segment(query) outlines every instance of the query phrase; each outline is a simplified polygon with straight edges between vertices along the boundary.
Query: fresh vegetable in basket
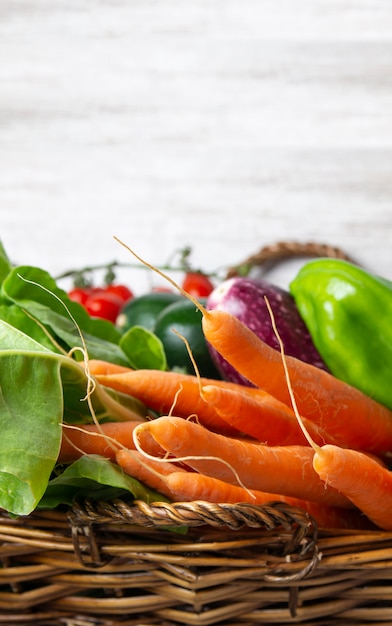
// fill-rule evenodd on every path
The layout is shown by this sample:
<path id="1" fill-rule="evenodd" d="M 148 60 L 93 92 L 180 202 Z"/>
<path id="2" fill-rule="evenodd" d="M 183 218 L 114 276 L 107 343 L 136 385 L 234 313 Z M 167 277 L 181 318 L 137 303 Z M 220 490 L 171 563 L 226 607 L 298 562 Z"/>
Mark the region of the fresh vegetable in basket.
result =
<path id="1" fill-rule="evenodd" d="M 315 444 L 330 444 L 370 453 L 381 468 L 392 452 L 392 411 L 328 372 L 296 357 L 283 355 L 227 310 L 205 308 L 199 300 L 181 292 L 180 300 L 198 315 L 199 330 L 216 351 L 252 385 L 202 377 L 198 371 L 188 373 L 152 367 L 159 360 L 151 331 L 134 324 L 123 334 L 112 324 L 90 318 L 81 306 L 71 302 L 47 274 L 36 268 L 13 268 L 0 256 L 1 302 L 4 319 L 0 319 L 0 376 L 4 403 L 0 405 L 0 419 L 3 436 L 0 442 L 0 506 L 16 515 L 27 514 L 35 508 L 52 508 L 87 496 L 107 500 L 118 497 L 161 500 L 180 497 L 184 500 L 222 498 L 263 503 L 276 499 L 296 503 L 323 524 L 341 528 L 368 528 L 373 517 L 352 501 L 349 495 L 320 478 L 312 462 L 316 456 L 299 425 L 295 406 L 300 408 L 303 424 Z M 270 334 L 279 337 L 271 315 L 271 305 L 280 314 L 273 301 L 268 308 Z M 181 333 L 181 319 L 172 317 L 167 327 Z M 109 336 L 100 336 L 106 328 Z M 140 368 L 144 359 L 148 367 Z"/>
<path id="2" fill-rule="evenodd" d="M 151 292 L 143 294 L 132 299 L 123 305 L 116 320 L 116 325 L 120 330 L 124 332 L 133 326 L 142 326 L 152 331 L 159 314 L 172 303 L 183 300 L 183 296 L 177 293 L 171 292 Z"/>
<path id="3" fill-rule="evenodd" d="M 286 354 L 296 357 L 323 369 L 327 369 L 323 360 L 315 347 L 309 332 L 300 316 L 293 298 L 289 292 L 265 280 L 246 277 L 235 277 L 226 280 L 216 287 L 207 300 L 207 309 L 225 311 L 234 315 L 269 345 L 275 349 L 279 348 L 277 339 L 271 327 L 271 321 L 265 301 L 267 297 L 273 309 L 280 334 L 284 341 Z M 250 384 L 248 380 L 236 370 L 209 344 L 212 357 L 220 373 L 229 380 Z"/>
<path id="4" fill-rule="evenodd" d="M 313 421 L 323 432 L 328 434 L 328 441 L 385 456 L 390 456 L 392 449 L 392 411 L 357 389 L 323 370 L 294 357 L 287 356 L 286 360 L 301 415 Z M 291 397 L 287 386 L 281 354 L 262 340 L 236 317 L 228 312 L 219 310 L 207 310 L 199 304 L 203 317 L 202 322 L 205 338 L 237 371 L 252 383 L 271 394 L 278 400 L 291 406 Z M 105 384 L 109 384 L 110 375 Z M 153 382 L 149 388 L 154 389 Z"/>
<path id="5" fill-rule="evenodd" d="M 186 338 L 189 345 L 200 375 L 215 378 L 221 378 L 212 358 L 202 329 L 202 315 L 192 302 L 185 297 L 181 297 L 179 301 L 172 303 L 157 316 L 152 331 L 162 341 L 167 359 L 169 368 L 173 369 L 177 367 L 188 373 L 196 373 L 188 353 L 187 347 L 182 338 Z M 181 337 L 174 333 L 173 329 L 180 333 Z M 199 300 L 204 304 L 206 299 L 202 298 Z"/>
<path id="6" fill-rule="evenodd" d="M 84 286 L 76 286 L 68 291 L 68 297 L 73 301 L 82 304 L 87 311 L 91 316 L 115 322 L 119 314 L 121 309 L 125 303 L 133 299 L 133 293 L 127 285 L 119 283 L 110 283 L 102 287 Z"/>
<path id="7" fill-rule="evenodd" d="M 12 326 L 0 320 L 1 349 L 0 354 L 0 385 L 2 390 L 0 404 L 0 423 L 2 434 L 0 441 L 0 507 L 18 515 L 26 515 L 35 509 L 43 498 L 59 455 L 63 431 L 63 423 L 80 424 L 91 420 L 90 408 L 85 396 L 88 385 L 88 379 L 83 367 L 69 356 L 51 351 Z M 109 414 L 112 420 L 135 419 L 141 420 L 145 414 L 140 403 L 129 403 L 130 397 L 124 397 L 124 403 L 119 401 L 120 394 L 114 395 L 96 384 L 89 399 L 98 419 L 103 419 Z M 96 465 L 95 482 L 100 485 L 102 477 L 99 461 Z M 82 487 L 75 485 L 74 494 Z M 129 482 L 130 491 L 136 486 Z M 147 493 L 139 488 L 139 494 Z"/>
<path id="8" fill-rule="evenodd" d="M 167 368 L 179 370 L 189 373 L 194 373 L 194 366 L 189 356 L 187 348 L 182 338 L 186 339 L 191 349 L 194 360 L 201 375 L 220 378 L 220 374 L 217 369 L 210 354 L 202 329 L 200 312 L 183 294 L 172 292 L 150 292 L 136 297 L 124 305 L 117 319 L 116 326 L 122 331 L 130 333 L 134 327 L 142 327 L 152 332 L 162 345 L 166 360 Z M 173 329 L 180 333 L 181 337 L 176 334 Z M 205 302 L 204 297 L 200 301 Z M 139 363 L 140 368 L 144 367 Z"/>
<path id="9" fill-rule="evenodd" d="M 309 330 L 317 348 L 334 375 L 361 390 L 366 394 L 392 409 L 391 377 L 392 367 L 392 283 L 368 272 L 362 268 L 344 260 L 326 258 L 308 262 L 300 270 L 289 286 L 301 315 Z"/>
<path id="10" fill-rule="evenodd" d="M 0 439 L 0 507 L 14 514 L 26 515 L 36 508 L 42 500 L 58 461 L 65 423 L 79 425 L 92 421 L 92 409 L 98 421 L 109 419 L 116 421 L 145 419 L 146 407 L 130 396 L 104 388 L 95 381 L 89 392 L 89 375 L 82 364 L 85 356 L 107 359 L 117 367 L 131 367 L 131 362 L 127 355 L 133 348 L 115 326 L 107 321 L 90 317 L 81 305 L 70 300 L 49 274 L 39 268 L 28 266 L 14 267 L 0 245 L 0 424 L 2 435 Z M 95 476 L 95 483 L 118 487 L 117 482 L 104 482 L 119 474 L 117 468 L 111 473 L 103 470 L 109 466 L 102 456 L 103 467 L 98 460 L 89 471 L 88 482 Z M 148 491 L 133 481 L 126 481 L 130 493 L 148 498 Z M 80 493 L 88 477 L 78 471 L 78 479 L 73 481 L 73 494 Z M 62 495 L 69 501 L 69 485 Z M 61 502 L 61 489 L 57 489 L 57 503 Z M 146 351 L 155 364 L 154 353 Z"/>

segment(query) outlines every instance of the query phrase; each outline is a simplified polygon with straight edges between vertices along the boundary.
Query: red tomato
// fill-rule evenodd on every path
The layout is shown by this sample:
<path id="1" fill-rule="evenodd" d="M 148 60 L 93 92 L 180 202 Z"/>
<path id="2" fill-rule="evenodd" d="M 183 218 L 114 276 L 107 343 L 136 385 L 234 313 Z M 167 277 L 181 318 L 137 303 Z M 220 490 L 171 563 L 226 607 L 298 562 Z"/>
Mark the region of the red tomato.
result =
<path id="1" fill-rule="evenodd" d="M 99 290 L 99 291 L 90 295 L 87 299 L 84 305 L 88 313 L 92 316 L 108 320 L 114 323 L 116 320 L 123 303 L 122 299 L 114 294 L 106 292 L 105 290 Z"/>
<path id="2" fill-rule="evenodd" d="M 124 303 L 134 297 L 134 293 L 127 286 L 123 284 L 110 284 L 104 288 L 105 293 L 110 293 L 115 295 L 119 297 L 122 301 Z"/>
<path id="3" fill-rule="evenodd" d="M 68 296 L 71 300 L 79 303 L 83 305 L 85 304 L 91 292 L 91 289 L 87 287 L 75 287 L 68 292 Z"/>
<path id="4" fill-rule="evenodd" d="M 185 276 L 182 285 L 183 289 L 191 295 L 197 297 L 207 297 L 211 293 L 214 288 L 214 286 L 210 279 L 204 274 L 200 272 L 188 272 Z"/>

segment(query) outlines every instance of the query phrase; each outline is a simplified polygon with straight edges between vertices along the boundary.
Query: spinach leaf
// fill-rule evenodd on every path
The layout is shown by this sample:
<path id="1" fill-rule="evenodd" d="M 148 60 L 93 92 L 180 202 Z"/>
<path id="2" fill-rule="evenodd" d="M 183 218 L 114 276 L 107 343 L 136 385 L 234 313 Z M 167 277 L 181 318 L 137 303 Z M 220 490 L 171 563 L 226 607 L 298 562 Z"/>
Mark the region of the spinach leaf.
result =
<path id="1" fill-rule="evenodd" d="M 135 369 L 156 369 L 163 370 L 167 369 L 167 361 L 163 345 L 160 339 L 149 330 L 141 326 L 134 326 L 124 333 L 120 341 L 120 346 L 129 359 L 131 366 Z"/>
<path id="2" fill-rule="evenodd" d="M 12 269 L 2 283 L 1 294 L 5 300 L 15 304 L 27 312 L 46 327 L 47 331 L 59 342 L 66 351 L 83 345 L 75 322 L 77 323 L 85 341 L 90 358 L 106 360 L 123 365 L 129 366 L 129 362 L 125 354 L 119 346 L 121 335 L 120 331 L 111 323 L 104 320 L 90 317 L 83 307 L 79 304 L 70 300 L 66 292 L 59 288 L 51 276 L 41 269 L 28 266 L 21 266 Z M 31 327 L 31 320 L 26 315 L 25 322 L 21 317 L 18 327 L 27 333 Z"/>
<path id="3" fill-rule="evenodd" d="M 26 311 L 17 305 L 12 303 L 0 304 L 0 319 L 8 323 L 15 328 L 20 330 L 26 335 L 34 339 L 43 346 L 52 351 L 56 349 L 54 344 L 47 332 L 39 325 L 35 319 L 28 315 Z M 0 341 L 0 347 L 4 346 Z"/>
<path id="4" fill-rule="evenodd" d="M 52 508 L 62 504 L 72 505 L 75 498 L 110 499 L 123 496 L 130 496 L 150 503 L 156 501 L 169 501 L 164 496 L 146 487 L 136 479 L 124 473 L 121 468 L 109 460 L 97 455 L 85 455 L 70 465 L 59 475 L 51 480 L 38 506 L 40 508 Z"/>
<path id="5" fill-rule="evenodd" d="M 90 408 L 85 398 L 88 382 L 84 368 L 70 357 L 50 351 L 30 337 L 0 319 L 0 430 L 2 434 L 0 438 L 0 507 L 14 514 L 27 515 L 36 507 L 45 491 L 58 457 L 61 441 L 63 420 L 70 422 L 91 422 Z M 111 419 L 126 419 L 128 414 L 134 416 L 136 405 L 129 408 L 107 393 L 98 383 L 90 397 L 94 411 L 103 417 L 110 413 Z"/>
<path id="6" fill-rule="evenodd" d="M 11 263 L 1 242 L 0 243 L 0 284 L 8 274 L 10 271 L 12 267 Z"/>
<path id="7" fill-rule="evenodd" d="M 162 499 L 161 495 L 151 491 L 132 478 L 124 475 L 121 469 L 103 458 L 84 458 L 66 469 L 56 466 L 61 444 L 63 423 L 84 423 L 92 421 L 92 410 L 98 420 L 124 420 L 144 417 L 148 411 L 139 401 L 104 387 L 97 382 L 91 388 L 82 360 L 85 356 L 127 366 L 166 368 L 166 360 L 154 335 L 136 330 L 126 337 L 110 322 L 90 317 L 82 306 L 72 301 L 46 271 L 30 266 L 13 267 L 0 242 L 0 430 L 0 507 L 15 515 L 28 515 L 39 506 L 53 506 L 70 503 L 77 493 L 111 498 L 122 493 L 147 500 Z M 87 355 L 73 349 L 87 347 Z"/>
<path id="8" fill-rule="evenodd" d="M 1 350 L 0 355 L 0 429 L 2 434 L 0 440 L 0 507 L 15 514 L 22 515 L 28 514 L 34 509 L 45 490 L 49 478 L 57 459 L 61 441 L 61 426 L 63 411 L 63 402 L 60 371 L 60 363 L 52 359 L 47 359 L 44 352 L 35 353 Z"/>

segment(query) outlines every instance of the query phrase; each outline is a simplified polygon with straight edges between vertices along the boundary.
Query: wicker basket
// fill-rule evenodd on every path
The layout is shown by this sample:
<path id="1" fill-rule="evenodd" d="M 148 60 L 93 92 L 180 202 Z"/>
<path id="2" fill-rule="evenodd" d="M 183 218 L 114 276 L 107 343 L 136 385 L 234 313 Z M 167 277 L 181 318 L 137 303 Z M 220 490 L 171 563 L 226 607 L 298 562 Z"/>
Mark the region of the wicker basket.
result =
<path id="1" fill-rule="evenodd" d="M 123 500 L 108 503 L 90 501 L 76 502 L 70 510 L 38 511 L 24 518 L 16 518 L 0 512 L 0 624 L 31 624 L 77 626 L 157 625 L 164 626 L 286 624 L 301 623 L 320 626 L 343 624 L 392 624 L 392 533 L 377 531 L 331 531 L 320 529 L 304 511 L 279 503 L 272 503 L 268 506 L 213 504 L 203 502 L 146 504 L 140 501 L 127 502 Z M 288 244 L 268 246 L 245 261 L 246 266 L 293 256 L 345 256 L 335 248 L 311 244 Z M 229 270 L 229 275 L 235 275 L 244 264 Z"/>

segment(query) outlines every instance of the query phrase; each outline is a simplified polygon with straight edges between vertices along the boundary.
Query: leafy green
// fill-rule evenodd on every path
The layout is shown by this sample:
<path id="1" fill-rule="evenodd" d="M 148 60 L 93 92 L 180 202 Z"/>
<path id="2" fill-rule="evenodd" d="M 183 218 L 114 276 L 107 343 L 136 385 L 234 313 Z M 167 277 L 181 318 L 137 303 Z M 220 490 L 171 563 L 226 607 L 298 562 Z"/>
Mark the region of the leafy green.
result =
<path id="1" fill-rule="evenodd" d="M 18 515 L 27 515 L 36 507 L 46 488 L 57 460 L 62 437 L 62 422 L 91 422 L 91 411 L 86 399 L 88 379 L 84 368 L 70 357 L 50 351 L 17 329 L 0 320 L 0 427 L 2 435 L 0 439 L 0 507 Z M 90 397 L 94 412 L 99 416 L 105 416 L 110 412 L 111 418 L 125 419 L 128 411 L 134 413 L 136 404 L 130 409 L 119 402 L 120 395 L 111 396 L 98 383 Z"/>
<path id="2" fill-rule="evenodd" d="M 149 330 L 141 326 L 134 326 L 124 333 L 120 341 L 120 346 L 129 359 L 131 366 L 135 369 L 156 369 L 163 370 L 167 369 L 167 361 L 163 345 L 160 339 Z"/>
<path id="3" fill-rule="evenodd" d="M 16 304 L 45 327 L 52 337 L 61 343 L 65 351 L 78 347 L 82 349 L 83 345 L 77 325 L 83 336 L 90 358 L 108 360 L 112 362 L 127 366 L 129 362 L 126 356 L 119 346 L 121 334 L 112 323 L 99 319 L 90 317 L 83 307 L 78 303 L 71 301 L 65 291 L 58 288 L 55 282 L 48 273 L 38 268 L 23 266 L 12 269 L 2 284 L 1 293 L 4 299 Z M 26 315 L 26 322 L 20 321 L 19 328 L 27 333 L 31 325 L 31 321 Z"/>
<path id="4" fill-rule="evenodd" d="M 11 263 L 1 242 L 0 243 L 0 281 L 1 283 L 6 276 L 7 276 L 10 271 L 12 267 Z"/>
<path id="5" fill-rule="evenodd" d="M 33 510 L 43 493 L 58 456 L 61 439 L 61 424 L 63 412 L 63 405 L 59 362 L 47 359 L 44 352 L 25 352 L 1 350 L 0 357 L 0 428 L 2 434 L 0 438 L 0 506 L 15 514 L 25 514 Z"/>
<path id="6" fill-rule="evenodd" d="M 18 329 L 30 337 L 35 339 L 40 344 L 50 350 L 56 349 L 53 340 L 43 328 L 39 325 L 35 319 L 28 315 L 26 311 L 15 304 L 11 303 L 12 304 L 0 304 L 0 319 L 8 323 L 15 328 Z"/>
<path id="7" fill-rule="evenodd" d="M 95 380 L 93 385 L 84 364 L 85 359 L 99 359 L 131 367 L 166 368 L 165 355 L 158 339 L 150 333 L 137 329 L 125 336 L 110 322 L 90 317 L 82 306 L 70 300 L 47 271 L 29 266 L 12 266 L 0 242 L 0 508 L 14 515 L 28 515 L 38 507 L 54 507 L 60 504 L 71 504 L 74 498 L 84 495 L 109 499 L 122 494 L 147 500 L 162 499 L 161 495 L 149 490 L 106 459 L 99 457 L 84 457 L 67 468 L 57 464 L 62 438 L 63 423 L 91 423 L 94 417 L 100 421 L 133 419 L 146 416 L 146 408 L 136 399 L 104 387 Z"/>
<path id="8" fill-rule="evenodd" d="M 93 499 L 103 499 L 109 494 L 110 498 L 131 495 L 135 498 L 143 500 L 150 503 L 156 501 L 168 501 L 161 494 L 146 487 L 137 480 L 123 472 L 120 467 L 116 465 L 109 460 L 96 455 L 86 455 L 76 461 L 64 470 L 61 474 L 50 481 L 44 495 L 39 503 L 39 508 L 52 508 L 62 504 L 71 505 L 74 499 L 87 497 Z"/>
<path id="9" fill-rule="evenodd" d="M 48 352 L 47 348 L 28 335 L 25 334 L 13 326 L 2 319 L 0 319 L 0 353 L 6 350 L 42 352 Z"/>

